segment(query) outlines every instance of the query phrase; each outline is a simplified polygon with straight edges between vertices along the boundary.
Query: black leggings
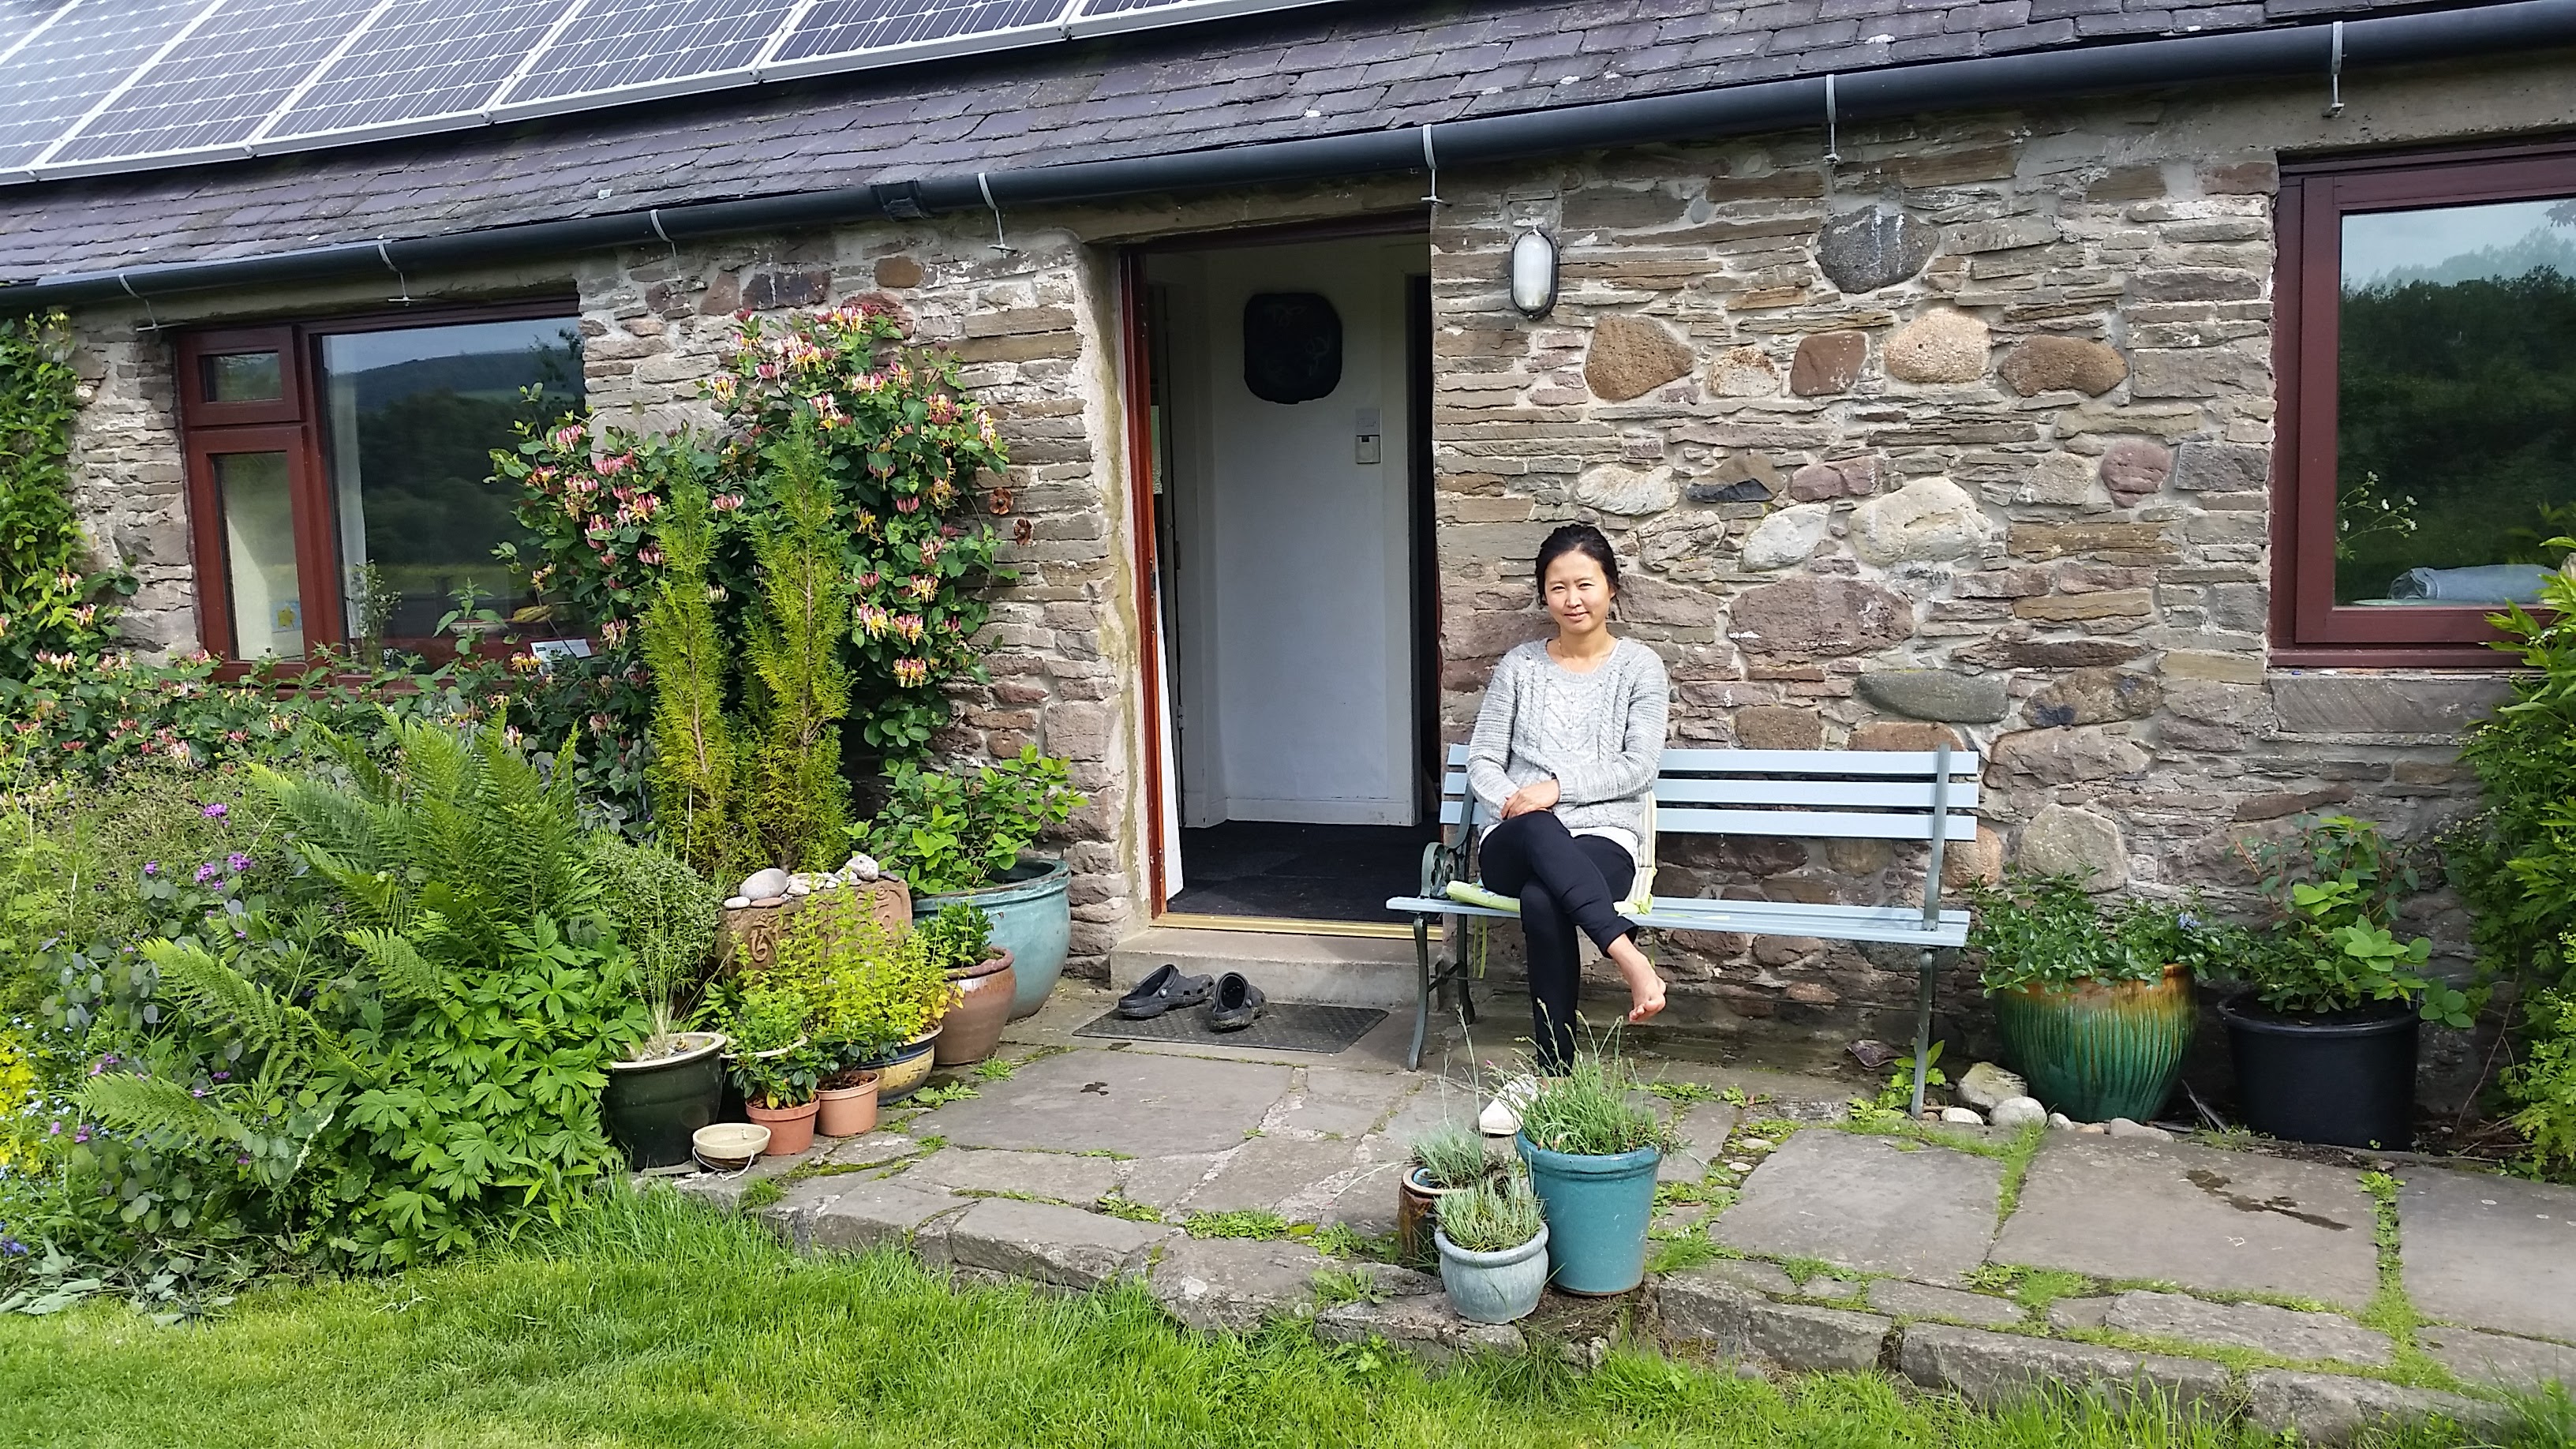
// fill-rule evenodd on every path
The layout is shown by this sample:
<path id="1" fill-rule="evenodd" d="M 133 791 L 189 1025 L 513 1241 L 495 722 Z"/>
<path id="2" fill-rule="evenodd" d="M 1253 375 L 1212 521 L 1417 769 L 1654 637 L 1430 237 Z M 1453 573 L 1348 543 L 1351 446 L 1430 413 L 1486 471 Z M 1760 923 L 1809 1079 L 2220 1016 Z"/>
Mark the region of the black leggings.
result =
<path id="1" fill-rule="evenodd" d="M 1628 852 L 1611 839 L 1572 835 L 1554 812 L 1540 809 L 1505 820 L 1485 833 L 1480 846 L 1482 882 L 1488 890 L 1519 897 L 1527 951 L 1535 1040 L 1542 1069 L 1559 1075 L 1570 1065 L 1575 1047 L 1574 1024 L 1579 981 L 1577 927 L 1604 950 L 1634 928 L 1613 909 L 1633 884 L 1635 864 Z"/>

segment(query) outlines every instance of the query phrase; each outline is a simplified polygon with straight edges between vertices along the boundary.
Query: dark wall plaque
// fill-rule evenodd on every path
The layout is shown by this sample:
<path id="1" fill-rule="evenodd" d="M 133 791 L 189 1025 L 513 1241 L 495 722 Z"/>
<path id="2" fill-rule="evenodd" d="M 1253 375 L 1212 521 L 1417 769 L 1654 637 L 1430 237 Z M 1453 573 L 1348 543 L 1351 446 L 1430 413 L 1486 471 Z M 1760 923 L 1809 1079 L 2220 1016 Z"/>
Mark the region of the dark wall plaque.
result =
<path id="1" fill-rule="evenodd" d="M 1252 295 L 1246 302 L 1243 323 L 1245 384 L 1256 397 L 1276 403 L 1291 404 L 1326 397 L 1337 387 L 1342 367 L 1342 326 L 1329 299 L 1314 293 L 1265 293 Z"/>

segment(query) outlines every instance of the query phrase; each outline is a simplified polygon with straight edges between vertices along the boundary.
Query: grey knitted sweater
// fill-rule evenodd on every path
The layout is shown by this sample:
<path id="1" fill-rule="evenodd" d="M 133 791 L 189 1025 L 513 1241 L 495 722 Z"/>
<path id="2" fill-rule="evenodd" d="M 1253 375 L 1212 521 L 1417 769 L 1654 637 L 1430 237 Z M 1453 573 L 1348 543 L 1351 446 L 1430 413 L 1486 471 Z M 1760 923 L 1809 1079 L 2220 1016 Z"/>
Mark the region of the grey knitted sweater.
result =
<path id="1" fill-rule="evenodd" d="M 1572 672 L 1551 658 L 1544 642 L 1524 643 L 1503 656 L 1488 684 L 1470 742 L 1467 775 L 1488 824 L 1498 821 L 1502 804 L 1518 787 L 1553 776 L 1561 789 L 1555 814 L 1575 833 L 1611 833 L 1635 854 L 1666 737 L 1670 694 L 1665 668 L 1653 648 L 1623 637 L 1608 658 L 1589 674 Z"/>

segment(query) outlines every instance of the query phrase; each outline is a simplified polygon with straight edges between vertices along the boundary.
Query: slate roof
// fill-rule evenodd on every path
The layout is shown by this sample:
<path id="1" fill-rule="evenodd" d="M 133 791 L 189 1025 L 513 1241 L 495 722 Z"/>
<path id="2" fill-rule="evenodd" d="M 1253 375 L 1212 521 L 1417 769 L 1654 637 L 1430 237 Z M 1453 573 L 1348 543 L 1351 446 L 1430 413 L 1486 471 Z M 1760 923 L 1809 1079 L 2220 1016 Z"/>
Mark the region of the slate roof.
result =
<path id="1" fill-rule="evenodd" d="M 1253 19 L 871 72 L 352 148 L 135 174 L 0 187 L 0 279 L 272 252 L 327 243 L 428 235 L 663 205 L 1371 130 L 1808 75 L 2405 10 L 2456 8 L 2386 0 L 2258 0 L 2190 8 L 2139 0 L 1473 0 L 1360 0 Z"/>

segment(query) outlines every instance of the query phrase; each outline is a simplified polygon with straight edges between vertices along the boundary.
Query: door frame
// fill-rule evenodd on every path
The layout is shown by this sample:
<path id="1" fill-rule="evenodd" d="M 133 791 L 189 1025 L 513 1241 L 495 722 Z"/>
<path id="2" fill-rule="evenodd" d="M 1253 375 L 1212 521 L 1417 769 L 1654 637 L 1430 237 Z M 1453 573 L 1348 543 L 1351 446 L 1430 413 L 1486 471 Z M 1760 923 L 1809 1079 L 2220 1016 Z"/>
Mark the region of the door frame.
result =
<path id="1" fill-rule="evenodd" d="M 1138 806 L 1144 829 L 1149 918 L 1157 922 L 1168 914 L 1162 820 L 1164 790 L 1162 743 L 1171 722 L 1165 717 L 1157 536 L 1151 358 L 1145 265 L 1151 255 L 1363 237 L 1419 235 L 1428 241 L 1433 214 L 1425 206 L 1316 221 L 1171 234 L 1122 246 L 1117 253 L 1117 323 L 1122 353 L 1118 368 L 1130 503 L 1128 525 L 1140 687 L 1141 761 L 1145 790 Z M 1192 916 L 1191 926 L 1352 935 L 1408 934 L 1404 926 Z M 1427 395 L 1409 403 L 1427 420 L 1429 408 Z M 1427 429 L 1413 449 L 1428 456 Z M 1437 558 L 1426 542 L 1417 542 L 1417 552 Z M 1417 673 L 1427 663 L 1417 656 Z"/>

